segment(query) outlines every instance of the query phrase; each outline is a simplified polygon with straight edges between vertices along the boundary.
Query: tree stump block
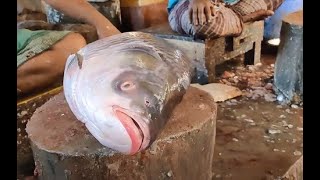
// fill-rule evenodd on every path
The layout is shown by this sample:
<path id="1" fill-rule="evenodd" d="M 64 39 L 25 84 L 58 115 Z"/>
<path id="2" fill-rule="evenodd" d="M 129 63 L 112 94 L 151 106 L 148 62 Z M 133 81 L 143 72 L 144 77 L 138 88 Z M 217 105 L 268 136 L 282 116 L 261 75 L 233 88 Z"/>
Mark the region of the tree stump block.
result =
<path id="1" fill-rule="evenodd" d="M 274 83 L 275 91 L 278 96 L 278 100 L 288 103 L 292 102 L 295 103 L 300 103 L 303 99 L 303 11 L 298 11 L 288 15 L 283 18 L 280 37 L 280 43 L 278 49 L 278 53 L 276 59 L 275 68 Z"/>
<path id="2" fill-rule="evenodd" d="M 44 92 L 35 94 L 31 96 L 20 98 L 18 96 L 17 109 L 17 179 L 26 175 L 33 175 L 34 167 L 34 161 L 32 152 L 25 128 L 27 123 L 30 119 L 35 110 L 42 105 L 52 97 L 62 91 L 59 86 L 58 88 L 53 88 Z"/>
<path id="3" fill-rule="evenodd" d="M 88 132 L 83 123 L 77 120 L 70 110 L 63 94 L 61 93 L 54 97 L 45 104 L 36 110 L 27 126 L 26 130 L 31 141 L 36 167 L 40 179 L 77 180 L 95 180 L 122 179 L 126 180 L 161 179 L 192 180 L 196 179 L 203 180 L 211 179 L 212 160 L 215 142 L 217 106 L 211 96 L 205 92 L 190 86 L 181 103 L 177 105 L 165 127 L 151 147 L 145 151 L 132 156 L 120 154 L 103 146 Z"/>

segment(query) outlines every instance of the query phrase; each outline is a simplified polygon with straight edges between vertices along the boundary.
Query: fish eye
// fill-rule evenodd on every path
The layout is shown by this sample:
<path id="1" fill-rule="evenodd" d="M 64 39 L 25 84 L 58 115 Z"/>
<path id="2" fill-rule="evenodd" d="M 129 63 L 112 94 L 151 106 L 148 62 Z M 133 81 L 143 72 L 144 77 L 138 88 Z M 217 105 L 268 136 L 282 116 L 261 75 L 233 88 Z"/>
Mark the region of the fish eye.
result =
<path id="1" fill-rule="evenodd" d="M 120 87 L 122 89 L 120 90 L 127 91 L 133 89 L 135 87 L 134 83 L 130 81 L 125 81 L 127 82 L 123 82 Z"/>

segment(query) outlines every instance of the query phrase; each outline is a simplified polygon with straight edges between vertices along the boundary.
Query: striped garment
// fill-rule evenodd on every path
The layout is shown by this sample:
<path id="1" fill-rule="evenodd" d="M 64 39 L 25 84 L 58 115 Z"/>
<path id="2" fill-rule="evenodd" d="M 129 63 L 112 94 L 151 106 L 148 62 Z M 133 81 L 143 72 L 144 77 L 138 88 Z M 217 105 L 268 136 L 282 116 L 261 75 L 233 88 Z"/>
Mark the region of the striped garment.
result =
<path id="1" fill-rule="evenodd" d="M 220 37 L 231 36 L 237 36 L 241 34 L 243 27 L 242 17 L 247 16 L 261 10 L 271 10 L 273 11 L 279 7 L 284 0 L 241 0 L 237 3 L 233 5 L 226 6 L 221 3 L 216 4 L 215 7 L 217 7 L 216 14 L 210 23 L 204 25 L 200 25 L 196 26 L 192 25 L 189 19 L 188 6 L 189 8 L 189 0 L 180 0 L 176 1 L 169 1 L 168 5 L 169 13 L 169 23 L 172 29 L 178 33 L 191 35 L 201 39 L 207 39 Z"/>
<path id="2" fill-rule="evenodd" d="M 175 31 L 181 34 L 186 34 L 194 36 L 200 39 L 215 38 L 217 37 L 234 35 L 235 36 L 241 34 L 242 30 L 242 22 L 239 17 L 232 9 L 224 7 L 225 6 L 220 5 L 219 8 L 211 22 L 204 25 L 195 26 L 190 23 L 189 16 L 188 8 L 189 4 L 189 0 L 180 0 L 172 9 L 169 14 L 169 23 L 173 31 Z"/>
<path id="3" fill-rule="evenodd" d="M 241 16 L 249 15 L 250 14 L 260 10 L 270 10 L 274 11 L 282 4 L 284 0 L 241 0 L 240 2 L 233 6 L 232 5 L 232 9 L 238 13 Z"/>
<path id="4" fill-rule="evenodd" d="M 171 9 L 177 4 L 179 0 L 168 0 L 168 11 L 170 12 Z M 223 0 L 224 3 L 228 4 L 233 5 L 240 1 L 241 0 Z"/>

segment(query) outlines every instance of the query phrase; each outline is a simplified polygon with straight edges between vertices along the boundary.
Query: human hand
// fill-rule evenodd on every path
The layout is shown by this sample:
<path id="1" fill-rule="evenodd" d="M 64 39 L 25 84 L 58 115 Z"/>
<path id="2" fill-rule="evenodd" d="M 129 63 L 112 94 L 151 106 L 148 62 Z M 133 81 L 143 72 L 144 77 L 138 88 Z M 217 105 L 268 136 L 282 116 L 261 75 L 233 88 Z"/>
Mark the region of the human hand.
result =
<path id="1" fill-rule="evenodd" d="M 192 24 L 196 26 L 198 25 L 202 25 L 206 24 L 211 21 L 212 18 L 215 14 L 215 10 L 213 4 L 210 0 L 190 0 L 189 9 L 189 19 Z"/>

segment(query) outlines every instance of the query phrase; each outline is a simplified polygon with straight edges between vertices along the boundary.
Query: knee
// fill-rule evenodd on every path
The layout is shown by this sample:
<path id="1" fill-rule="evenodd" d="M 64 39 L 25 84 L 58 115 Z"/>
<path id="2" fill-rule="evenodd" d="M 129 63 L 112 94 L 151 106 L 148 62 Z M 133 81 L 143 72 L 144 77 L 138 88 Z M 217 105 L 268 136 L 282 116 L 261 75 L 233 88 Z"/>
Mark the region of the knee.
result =
<path id="1" fill-rule="evenodd" d="M 77 51 L 86 45 L 86 41 L 84 37 L 81 34 L 73 32 L 71 33 L 69 33 L 64 39 L 66 46 L 71 48 L 75 50 L 76 51 Z"/>
<path id="2" fill-rule="evenodd" d="M 72 32 L 67 35 L 61 40 L 54 45 L 51 49 L 51 50 L 58 52 L 60 52 L 64 54 L 71 54 L 75 53 L 80 50 L 80 49 L 86 45 L 86 41 L 82 35 L 78 33 Z"/>

